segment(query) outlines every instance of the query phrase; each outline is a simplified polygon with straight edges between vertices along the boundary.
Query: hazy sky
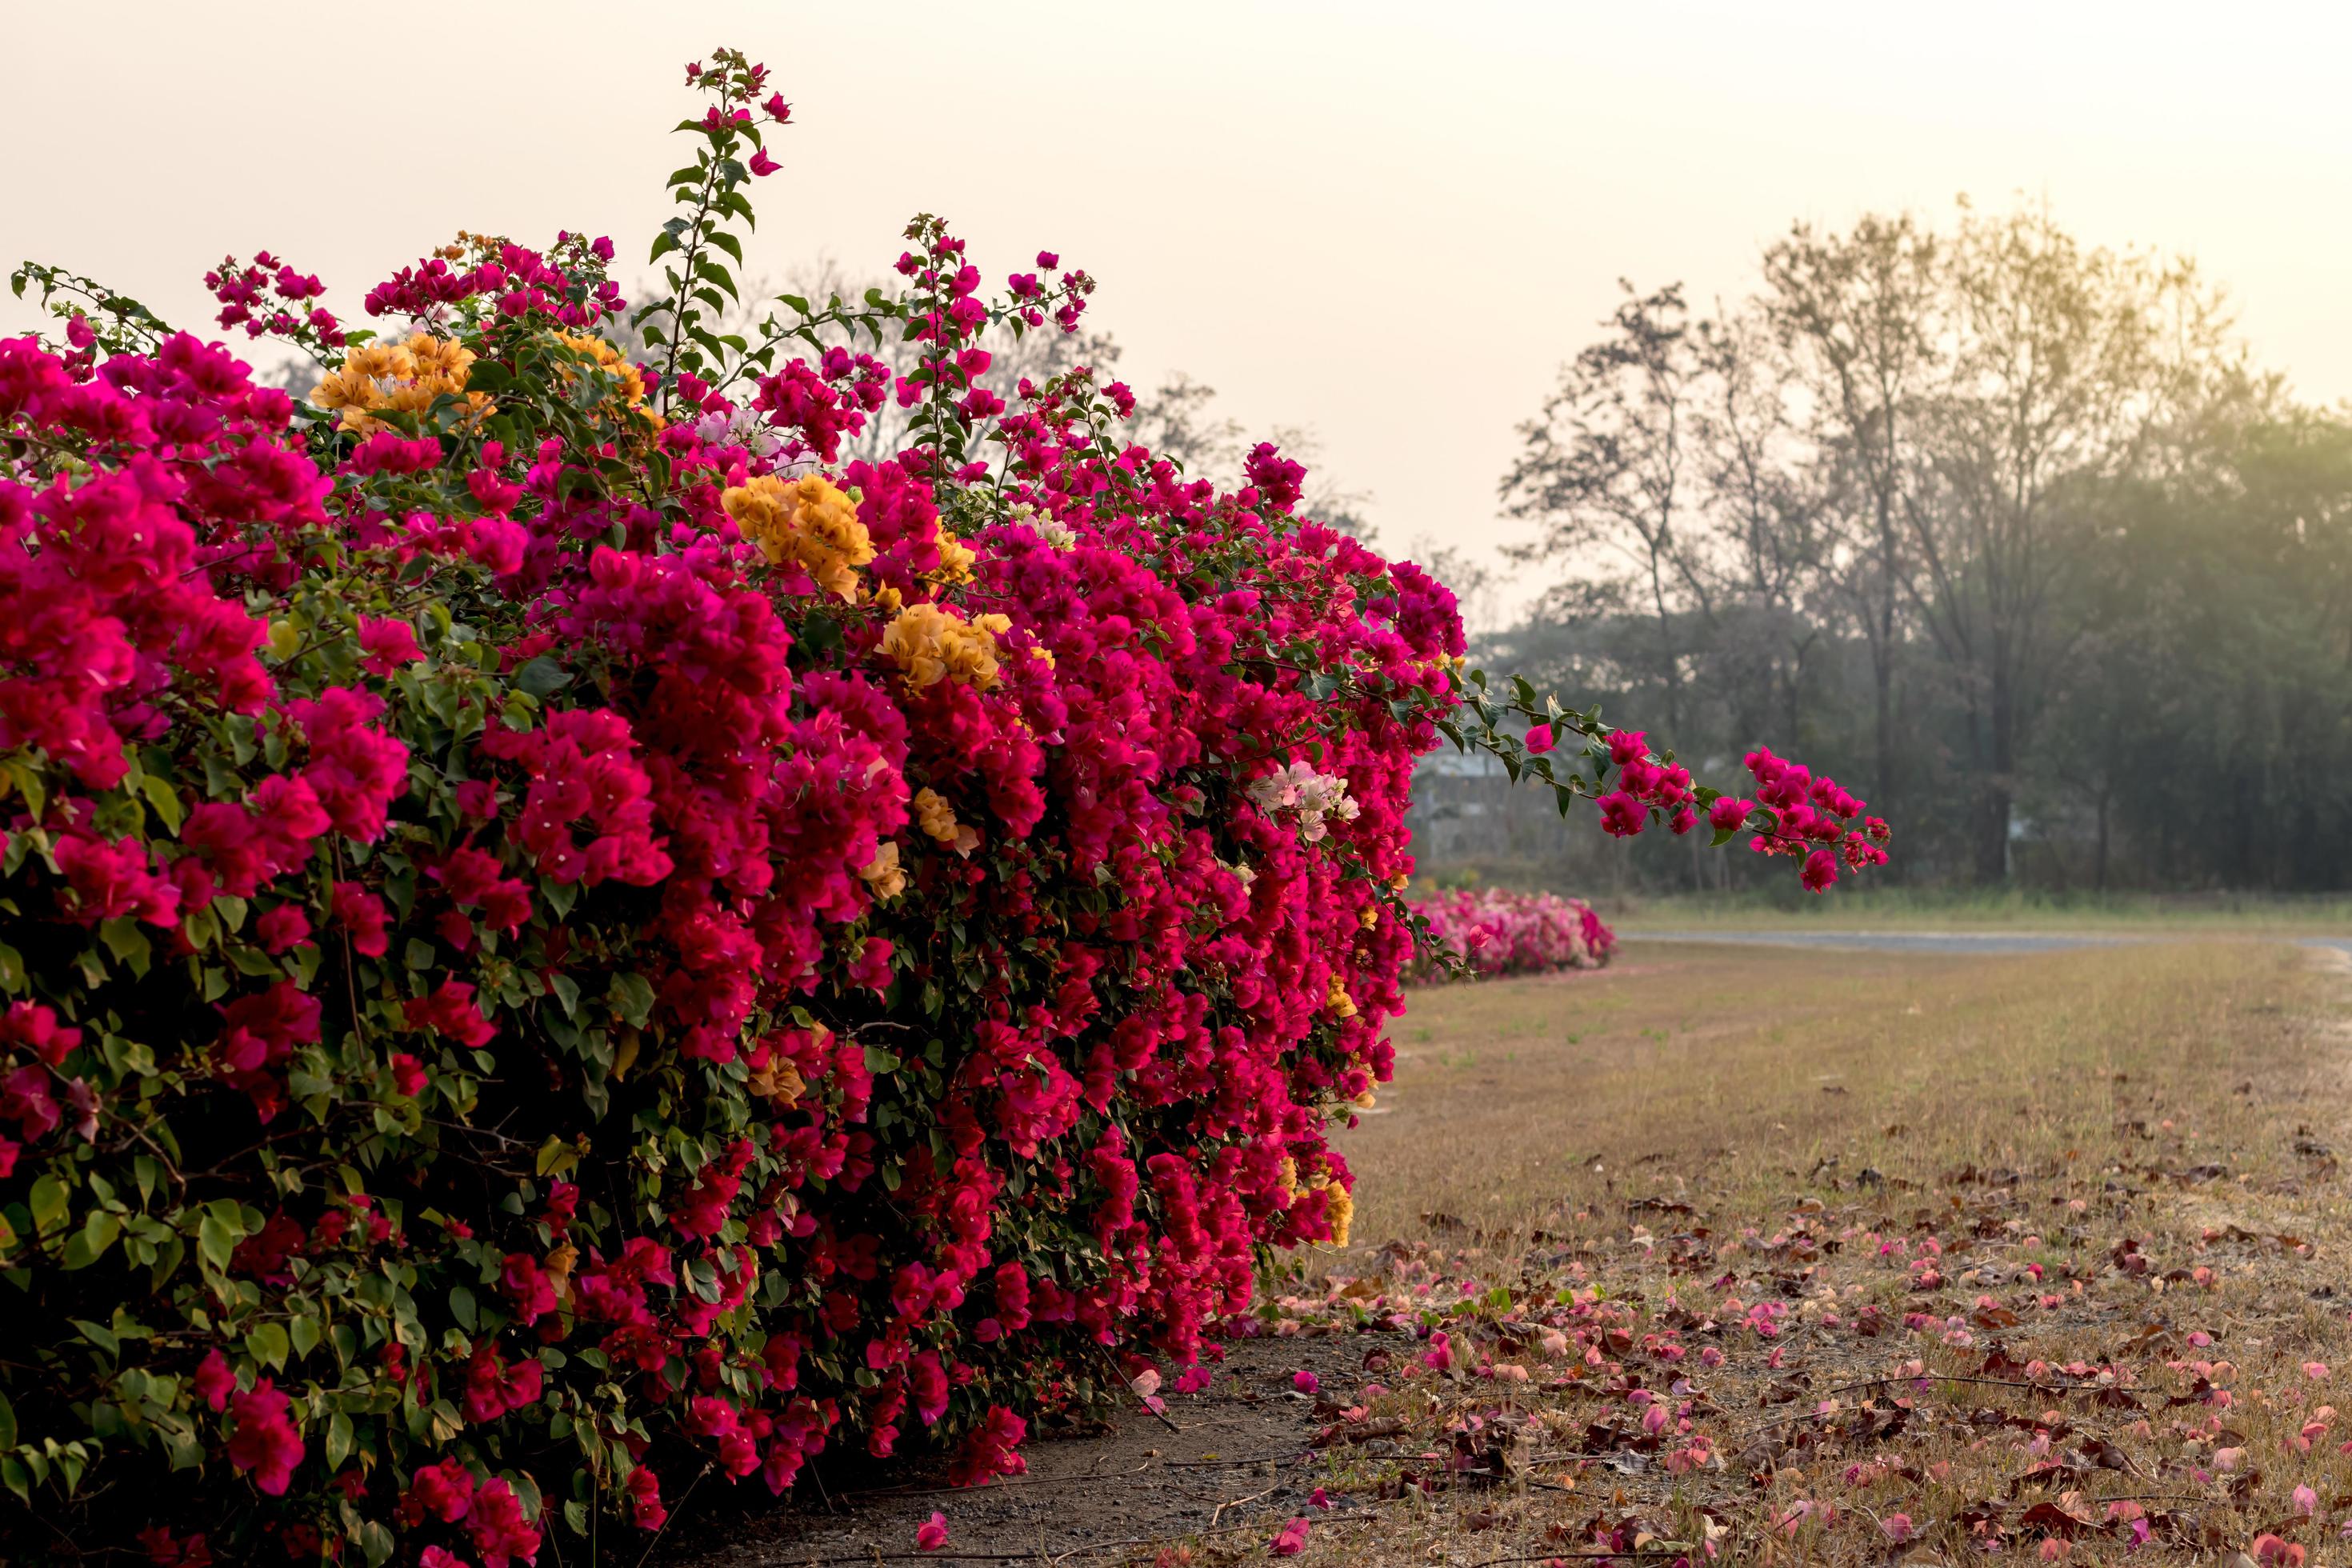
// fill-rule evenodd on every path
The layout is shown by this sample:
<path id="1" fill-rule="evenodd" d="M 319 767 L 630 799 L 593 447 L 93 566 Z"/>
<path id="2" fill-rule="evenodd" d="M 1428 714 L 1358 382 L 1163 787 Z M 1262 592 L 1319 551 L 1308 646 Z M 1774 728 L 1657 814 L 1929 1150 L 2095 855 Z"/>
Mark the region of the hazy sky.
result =
<path id="1" fill-rule="evenodd" d="M 1960 191 L 1997 206 L 2021 192 L 2086 239 L 2190 253 L 2231 289 L 2256 354 L 2318 401 L 2352 395 L 2352 98 L 2341 80 L 2352 24 L 2341 7 L 2295 6 L 1499 4 L 903 3 L 414 3 L 401 6 L 5 2 L 0 34 L 15 67 L 0 103 L 0 264 L 32 256 L 97 274 L 184 326 L 209 321 L 199 274 L 226 253 L 269 247 L 328 280 L 346 314 L 370 284 L 462 227 L 541 240 L 564 226 L 613 235 L 632 260 L 666 214 L 659 184 L 685 147 L 663 132 L 688 109 L 682 64 L 722 42 L 770 63 L 800 122 L 773 144 L 786 169 L 762 184 L 746 273 L 778 273 L 823 251 L 862 271 L 889 261 L 914 211 L 949 215 L 992 282 L 1046 247 L 1100 279 L 1094 320 L 1126 346 L 1120 373 L 1139 388 L 1182 368 L 1248 424 L 1311 426 L 1335 478 L 1372 495 L 1370 514 L 1391 551 L 1425 538 L 1486 552 L 1512 533 L 1492 502 L 1521 420 L 1614 300 L 1615 279 L 1685 282 L 1696 301 L 1745 289 L 1761 246 L 1799 217 L 1842 226 L 1864 210 L 1913 207 L 1941 220 Z M 0 331 L 26 326 L 29 309 L 0 296 Z"/>

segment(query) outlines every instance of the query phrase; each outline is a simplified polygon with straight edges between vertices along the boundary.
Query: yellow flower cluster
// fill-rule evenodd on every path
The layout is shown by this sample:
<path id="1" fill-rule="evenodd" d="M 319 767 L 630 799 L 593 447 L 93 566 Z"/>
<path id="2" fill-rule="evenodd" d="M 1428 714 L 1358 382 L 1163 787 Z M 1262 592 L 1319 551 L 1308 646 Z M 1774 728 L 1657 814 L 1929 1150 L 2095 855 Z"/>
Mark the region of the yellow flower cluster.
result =
<path id="1" fill-rule="evenodd" d="M 641 407 L 646 395 L 646 385 L 641 369 L 623 355 L 608 342 L 597 336 L 556 332 L 557 340 L 575 353 L 592 360 L 597 367 L 619 382 L 622 399 L 625 406 L 659 425 L 659 416 Z"/>
<path id="2" fill-rule="evenodd" d="M 886 902 L 899 896 L 905 889 L 907 879 L 905 871 L 900 863 L 898 844 L 893 841 L 883 843 L 874 859 L 859 870 L 859 875 L 867 884 L 877 900 Z"/>
<path id="3" fill-rule="evenodd" d="M 1331 976 L 1325 1006 L 1342 1020 L 1357 1016 L 1358 1009 L 1337 974 Z"/>
<path id="4" fill-rule="evenodd" d="M 918 791 L 913 800 L 918 824 L 929 837 L 967 858 L 981 841 L 975 829 L 958 821 L 949 802 L 933 789 L 925 787 Z"/>
<path id="5" fill-rule="evenodd" d="M 918 603 L 902 608 L 885 630 L 880 651 L 895 661 L 918 689 L 949 678 L 987 689 L 997 683 L 999 669 L 995 637 L 1012 629 L 1008 616 L 986 614 L 968 623 L 932 603 Z"/>
<path id="6" fill-rule="evenodd" d="M 1333 1182 L 1328 1173 L 1319 1173 L 1311 1180 L 1310 1187 L 1326 1194 L 1327 1215 L 1332 1234 L 1328 1245 L 1342 1249 L 1349 1245 L 1353 1208 L 1352 1195 L 1344 1188 Z"/>
<path id="7" fill-rule="evenodd" d="M 341 429 L 364 434 L 388 427 L 374 411 L 421 413 L 442 395 L 465 397 L 471 418 L 488 413 L 492 404 L 485 395 L 465 391 L 475 353 L 454 341 L 418 332 L 403 343 L 380 339 L 349 350 L 340 369 L 329 373 L 310 394 L 309 402 L 320 409 L 341 412 Z"/>
<path id="8" fill-rule="evenodd" d="M 932 576 L 950 584 L 961 584 L 971 581 L 977 554 L 942 526 L 938 531 L 936 542 L 940 557 L 940 565 Z"/>
<path id="9" fill-rule="evenodd" d="M 857 518 L 855 504 L 843 490 L 821 476 L 810 474 L 793 480 L 772 475 L 751 478 L 744 485 L 728 489 L 721 496 L 721 507 L 772 563 L 798 563 L 824 591 L 855 603 L 859 584 L 855 569 L 871 563 L 876 553 L 865 525 Z"/>
<path id="10" fill-rule="evenodd" d="M 772 1101 L 777 1110 L 786 1110 L 793 1108 L 807 1087 L 793 1062 L 788 1058 L 778 1055 L 751 1074 L 747 1086 L 754 1096 Z M 814 1031 L 821 1039 L 826 1032 L 824 1026 L 817 1025 Z"/>

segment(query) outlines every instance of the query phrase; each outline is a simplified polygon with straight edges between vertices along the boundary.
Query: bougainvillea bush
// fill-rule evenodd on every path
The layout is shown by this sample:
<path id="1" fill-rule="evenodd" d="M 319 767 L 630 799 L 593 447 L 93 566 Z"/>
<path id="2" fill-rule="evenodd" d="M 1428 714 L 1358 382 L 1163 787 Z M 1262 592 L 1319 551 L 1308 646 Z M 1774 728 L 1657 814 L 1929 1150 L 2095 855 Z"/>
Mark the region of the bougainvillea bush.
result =
<path id="1" fill-rule="evenodd" d="M 1527 893 L 1498 889 L 1454 889 L 1412 896 L 1410 908 L 1426 926 L 1427 935 L 1405 977 L 1414 983 L 1457 977 L 1488 978 L 1600 967 L 1607 963 L 1617 942 L 1614 933 L 1585 902 L 1548 892 Z"/>
<path id="2" fill-rule="evenodd" d="M 992 292 L 939 219 L 911 226 L 900 295 L 779 304 L 755 332 L 715 331 L 785 104 L 747 58 L 725 52 L 688 74 L 709 100 L 652 258 L 668 289 L 633 321 L 652 361 L 626 362 L 602 335 L 623 308 L 609 242 L 563 234 L 545 249 L 467 234 L 370 290 L 368 330 L 331 314 L 320 281 L 268 253 L 211 271 L 223 328 L 290 342 L 320 362 L 305 402 L 255 382 L 244 363 L 75 274 L 29 263 L 16 276 L 62 320 L 61 339 L 0 342 L 0 1293 L 7 1349 L 0 1358 L 0 1555 L 499 1564 L 589 1554 L 618 1527 L 653 1531 L 695 1483 L 786 1487 L 824 1449 L 948 1446 L 960 1482 L 1018 1470 L 1025 1418 L 1099 1400 L 1156 1361 L 1179 1373 L 1249 1297 L 1267 1248 L 1347 1239 L 1353 1178 L 1323 1133 L 1390 1072 L 1382 1034 L 1413 946 L 1402 816 L 1414 758 L 1445 732 L 1608 806 L 1620 831 L 1723 807 L 1662 756 L 1550 701 L 1465 678 L 1452 595 L 1424 574 L 1294 514 L 1302 471 L 1261 447 L 1244 489 L 1222 494 L 1120 438 L 1129 395 L 1080 369 L 1005 403 L 975 384 L 1001 334 L 1070 329 L 1093 284 L 1047 254 Z M 1781 852 L 1856 854 L 1841 798 L 1772 760 L 1753 837 Z M 910 412 L 914 441 L 891 462 L 837 464 L 839 443 L 888 399 Z"/>

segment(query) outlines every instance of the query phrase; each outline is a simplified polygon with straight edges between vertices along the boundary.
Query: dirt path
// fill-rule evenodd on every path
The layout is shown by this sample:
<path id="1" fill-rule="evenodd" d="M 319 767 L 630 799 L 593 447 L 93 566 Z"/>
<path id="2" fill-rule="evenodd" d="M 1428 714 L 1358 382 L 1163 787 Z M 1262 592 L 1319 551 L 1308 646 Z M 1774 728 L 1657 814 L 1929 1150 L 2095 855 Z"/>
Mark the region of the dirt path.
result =
<path id="1" fill-rule="evenodd" d="M 1323 1386 L 1348 1392 L 1363 1384 L 1366 1355 L 1406 1345 L 1403 1335 L 1246 1339 L 1232 1343 L 1210 1389 L 1165 1399 L 1175 1431 L 1130 1402 L 1107 1427 L 1034 1439 L 1023 1448 L 1030 1468 L 1024 1476 L 980 1489 L 950 1489 L 935 1466 L 879 1467 L 857 1455 L 825 1455 L 788 1506 L 775 1507 L 753 1480 L 735 1495 L 707 1479 L 688 1517 L 662 1542 L 655 1561 L 677 1568 L 773 1568 L 815 1563 L 861 1563 L 913 1551 L 917 1530 L 936 1510 L 948 1517 L 951 1558 L 970 1554 L 1027 1554 L 1078 1560 L 1133 1542 L 1244 1528 L 1260 1531 L 1267 1512 L 1306 1512 L 1317 1459 L 1308 1444 L 1338 1416 L 1338 1406 L 1293 1387 L 1297 1371 L 1313 1371 Z M 1363 1500 L 1338 1496 L 1318 1520 L 1344 1517 Z"/>

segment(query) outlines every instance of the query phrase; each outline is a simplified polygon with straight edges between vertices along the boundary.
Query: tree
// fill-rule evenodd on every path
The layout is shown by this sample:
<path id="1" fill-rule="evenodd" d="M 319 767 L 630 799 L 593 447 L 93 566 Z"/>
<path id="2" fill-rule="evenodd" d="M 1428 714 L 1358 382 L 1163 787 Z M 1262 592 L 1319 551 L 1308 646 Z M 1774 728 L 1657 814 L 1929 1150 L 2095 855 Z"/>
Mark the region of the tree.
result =
<path id="1" fill-rule="evenodd" d="M 1843 501 L 1843 471 L 1836 465 L 1817 462 L 1790 407 L 1791 383 L 1761 315 L 1751 309 L 1698 324 L 1694 336 L 1702 381 L 1696 424 L 1712 544 L 1708 568 L 1719 578 L 1722 612 L 1710 641 L 1731 707 L 1734 738 L 1760 737 L 1769 728 L 1793 737 L 1801 731 L 1801 705 L 1809 663 L 1823 644 L 1824 626 L 1811 612 L 1831 547 L 1830 521 Z"/>
<path id="2" fill-rule="evenodd" d="M 1976 879 L 1990 885 L 2005 879 L 2021 746 L 2081 633 L 2057 614 L 2071 579 L 2086 564 L 2090 526 L 2102 497 L 2159 463 L 2172 428 L 2191 428 L 2224 354 L 2224 318 L 2189 269 L 2078 245 L 2042 213 L 1985 219 L 1965 209 L 1940 275 L 1944 331 L 1934 362 L 1937 381 L 1916 422 L 1923 479 L 1906 494 L 1911 569 L 1903 585 L 1948 671 L 1963 711 L 1973 788 L 1969 833 Z"/>
<path id="3" fill-rule="evenodd" d="M 2020 876 L 2067 885 L 2330 886 L 2352 871 L 2352 415 L 2300 408 L 2234 342 L 2222 297 L 2187 263 L 2083 244 L 2035 208 L 1983 215 L 1963 202 L 1952 223 L 1869 216 L 1839 231 L 1797 226 L 1766 250 L 1757 288 L 1697 318 L 1676 288 L 1626 295 L 1530 421 L 1500 489 L 1506 510 L 1532 525 L 1517 555 L 1559 568 L 1541 623 L 1496 632 L 1487 650 L 1672 719 L 1694 758 L 1733 756 L 1767 735 L 1800 740 L 1882 810 L 1899 801 L 1908 875 L 1998 883 Z M 1682 879 L 1681 860 L 1643 845 L 1636 863 Z"/>
<path id="4" fill-rule="evenodd" d="M 1846 235 L 1822 235 L 1802 223 L 1764 254 L 1761 305 L 1811 409 L 1814 434 L 1828 458 L 1844 465 L 1853 505 L 1834 515 L 1841 534 L 1827 559 L 1830 584 L 1864 639 L 1870 658 L 1876 769 L 1873 786 L 1883 804 L 1898 795 L 1903 771 L 1896 731 L 1895 688 L 1904 652 L 1900 612 L 1906 569 L 1904 514 L 1917 467 L 1911 426 L 1930 374 L 1939 324 L 1937 241 L 1907 215 L 1895 218 L 1864 217 Z"/>
<path id="5" fill-rule="evenodd" d="M 1538 416 L 1519 426 L 1523 448 L 1499 487 L 1507 514 L 1538 524 L 1537 539 L 1511 552 L 1520 561 L 1582 560 L 1593 550 L 1619 554 L 1630 562 L 1654 621 L 1656 667 L 1664 684 L 1666 715 L 1678 732 L 1683 729 L 1684 676 L 1677 643 L 1675 602 L 1686 596 L 1703 615 L 1712 613 L 1711 592 L 1685 523 L 1695 512 L 1694 385 L 1701 372 L 1679 283 L 1643 296 L 1622 279 L 1624 301 L 1603 324 L 1609 332 L 1570 363 Z"/>

